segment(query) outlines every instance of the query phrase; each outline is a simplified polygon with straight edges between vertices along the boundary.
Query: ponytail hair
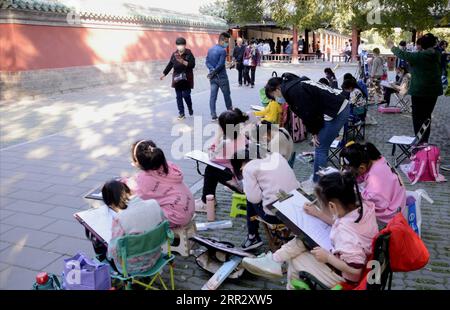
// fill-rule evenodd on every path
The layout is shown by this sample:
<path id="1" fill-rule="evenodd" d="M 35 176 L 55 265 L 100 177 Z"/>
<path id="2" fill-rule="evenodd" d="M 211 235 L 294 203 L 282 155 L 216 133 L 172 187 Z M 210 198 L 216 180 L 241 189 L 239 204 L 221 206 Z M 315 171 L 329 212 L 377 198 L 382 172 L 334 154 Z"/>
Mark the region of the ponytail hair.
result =
<path id="1" fill-rule="evenodd" d="M 321 177 L 315 190 L 316 194 L 320 201 L 326 204 L 334 199 L 339 201 L 343 207 L 348 212 L 350 212 L 357 208 L 359 209 L 359 215 L 355 222 L 355 223 L 359 223 L 363 216 L 363 204 L 360 192 L 355 178 L 352 174 L 347 172 L 343 173 L 335 172 Z"/>
<path id="2" fill-rule="evenodd" d="M 272 78 L 268 80 L 267 84 L 265 86 L 265 93 L 268 98 L 272 100 L 276 100 L 275 99 L 271 94 L 279 88 L 280 88 L 281 84 L 283 80 L 281 77 L 272 77 Z"/>
<path id="3" fill-rule="evenodd" d="M 335 74 L 331 68 L 325 68 L 324 71 L 325 74 L 330 74 L 328 75 L 332 76 L 335 80 L 336 78 Z"/>
<path id="4" fill-rule="evenodd" d="M 146 171 L 153 170 L 157 170 L 162 168 L 163 172 L 167 175 L 169 171 L 168 164 L 163 151 L 159 148 L 156 145 L 152 140 L 142 140 L 133 144 L 132 149 L 132 153 L 133 161 L 137 162 L 142 170 Z"/>
<path id="5" fill-rule="evenodd" d="M 249 118 L 248 115 L 237 108 L 232 109 L 234 110 L 229 110 L 224 112 L 219 115 L 218 122 L 221 129 L 225 137 L 235 139 L 237 138 L 239 133 L 236 125 L 247 122 Z M 229 129 L 233 129 L 232 132 L 228 132 Z M 233 125 L 233 128 L 230 128 L 230 125 Z"/>
<path id="6" fill-rule="evenodd" d="M 349 142 L 341 151 L 339 155 L 341 166 L 349 166 L 356 169 L 362 164 L 368 164 L 372 161 L 379 160 L 382 156 L 378 149 L 371 143 L 360 144 L 360 143 Z"/>

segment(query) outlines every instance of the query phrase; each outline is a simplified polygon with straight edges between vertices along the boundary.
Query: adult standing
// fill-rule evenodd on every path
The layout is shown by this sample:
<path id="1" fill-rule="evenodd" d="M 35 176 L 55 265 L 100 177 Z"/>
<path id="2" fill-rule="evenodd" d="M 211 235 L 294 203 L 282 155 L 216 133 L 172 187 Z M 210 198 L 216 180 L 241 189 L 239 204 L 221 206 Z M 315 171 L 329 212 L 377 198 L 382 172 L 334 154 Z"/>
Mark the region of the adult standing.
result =
<path id="1" fill-rule="evenodd" d="M 370 76 L 372 83 L 373 88 L 375 93 L 373 94 L 377 96 L 377 98 L 383 97 L 382 96 L 382 90 L 380 85 L 382 76 L 384 75 L 384 59 L 380 56 L 380 52 L 381 53 L 379 48 L 374 48 L 373 51 L 373 56 L 372 65 L 371 69 Z"/>
<path id="2" fill-rule="evenodd" d="M 448 54 L 446 50 L 448 46 L 448 42 L 444 40 L 441 40 L 436 48 L 437 50 L 441 55 L 441 61 L 442 75 L 442 79 L 443 89 L 446 89 L 448 85 L 448 75 L 447 71 L 448 61 Z"/>
<path id="3" fill-rule="evenodd" d="M 412 113 L 413 125 L 415 134 L 418 133 L 422 125 L 427 119 L 431 119 L 432 113 L 436 104 L 438 96 L 442 95 L 443 91 L 441 79 L 441 54 L 435 48 L 438 39 L 431 33 L 425 35 L 420 39 L 420 43 L 422 50 L 415 53 L 408 52 L 394 46 L 392 41 L 388 42 L 388 46 L 395 55 L 400 58 L 405 60 L 409 63 L 412 76 L 409 90 L 412 100 Z M 432 125 L 423 135 L 423 142 L 428 142 Z"/>
<path id="4" fill-rule="evenodd" d="M 233 60 L 236 64 L 236 68 L 238 71 L 238 82 L 240 88 L 242 86 L 243 72 L 244 70 L 243 59 L 246 46 L 243 43 L 243 39 L 239 37 L 237 40 L 237 44 L 234 49 L 233 52 Z"/>
<path id="5" fill-rule="evenodd" d="M 400 67 L 408 69 L 408 63 L 403 59 L 397 57 L 396 60 L 395 68 L 399 68 Z M 406 44 L 407 46 L 406 41 L 402 40 L 404 41 L 400 41 L 399 46 L 399 47 L 402 51 L 406 51 L 407 49 Z"/>
<path id="6" fill-rule="evenodd" d="M 275 43 L 273 39 L 269 39 L 269 42 L 271 54 L 275 54 Z"/>
<path id="7" fill-rule="evenodd" d="M 276 48 L 276 54 L 281 54 L 282 46 L 282 40 L 281 42 L 280 37 L 277 37 Z"/>
<path id="8" fill-rule="evenodd" d="M 282 45 L 283 49 L 283 53 L 286 53 L 286 51 L 285 51 L 287 46 L 289 43 L 290 42 L 285 39 L 287 38 L 283 38 Z"/>
<path id="9" fill-rule="evenodd" d="M 321 167 L 326 167 L 328 159 L 328 153 L 331 145 L 349 118 L 350 108 L 349 102 L 342 93 L 342 91 L 333 89 L 322 84 L 312 81 L 306 77 L 299 78 L 297 75 L 287 73 L 280 77 L 271 78 L 265 87 L 267 96 L 271 99 L 284 100 L 288 103 L 290 108 L 303 122 L 306 128 L 313 136 L 313 143 L 315 147 L 314 171 L 312 181 L 316 184 L 319 178 L 317 173 Z M 309 182 L 304 187 L 311 189 L 313 184 Z"/>
<path id="10" fill-rule="evenodd" d="M 244 54 L 244 65 L 245 67 L 244 78 L 247 85 L 251 85 L 251 88 L 254 88 L 255 80 L 255 78 L 256 66 L 260 65 L 261 55 L 259 50 L 257 47 L 256 42 L 252 41 L 250 45 L 246 47 Z"/>
<path id="11" fill-rule="evenodd" d="M 194 86 L 194 80 L 193 69 L 195 66 L 195 58 L 190 49 L 186 49 L 186 41 L 182 36 L 176 39 L 176 44 L 177 50 L 172 54 L 168 64 L 163 72 L 163 75 L 159 78 L 163 80 L 173 68 L 172 82 L 172 86 L 175 90 L 178 109 L 179 113 L 178 120 L 183 120 L 185 117 L 183 98 L 188 108 L 189 114 L 191 117 L 194 113 L 193 111 L 191 95 L 191 91 Z"/>
<path id="12" fill-rule="evenodd" d="M 206 65 L 209 71 L 208 78 L 210 81 L 211 88 L 210 97 L 210 110 L 212 121 L 217 121 L 216 104 L 219 87 L 222 92 L 227 110 L 232 110 L 232 103 L 230 91 L 230 87 L 225 65 L 226 57 L 227 54 L 226 49 L 229 44 L 230 34 L 224 32 L 219 35 L 218 43 L 209 49 L 206 60 Z"/>
<path id="13" fill-rule="evenodd" d="M 351 58 L 351 45 L 347 42 L 346 41 L 344 50 L 345 58 L 345 62 L 350 62 Z"/>

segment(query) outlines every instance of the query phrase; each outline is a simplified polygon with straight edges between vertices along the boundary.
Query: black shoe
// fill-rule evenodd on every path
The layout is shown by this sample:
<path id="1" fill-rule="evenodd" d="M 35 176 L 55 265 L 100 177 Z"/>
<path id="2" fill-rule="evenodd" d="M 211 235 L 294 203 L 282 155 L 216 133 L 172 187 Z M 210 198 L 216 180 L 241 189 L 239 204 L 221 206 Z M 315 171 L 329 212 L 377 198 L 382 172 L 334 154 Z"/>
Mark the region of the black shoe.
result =
<path id="1" fill-rule="evenodd" d="M 251 88 L 254 88 L 254 85 L 251 85 Z"/>
<path id="2" fill-rule="evenodd" d="M 193 110 L 189 110 L 189 115 L 192 116 L 193 116 L 194 112 Z"/>
<path id="3" fill-rule="evenodd" d="M 247 236 L 247 239 L 243 242 L 241 246 L 244 251 L 247 251 L 255 249 L 263 245 L 263 243 L 259 235 L 256 235 L 255 237 L 251 239 Z"/>
<path id="4" fill-rule="evenodd" d="M 185 119 L 185 115 L 184 114 L 180 114 L 177 118 L 177 120 L 181 120 Z"/>
<path id="5" fill-rule="evenodd" d="M 218 120 L 217 116 L 212 117 L 212 120 L 210 121 L 215 122 Z"/>

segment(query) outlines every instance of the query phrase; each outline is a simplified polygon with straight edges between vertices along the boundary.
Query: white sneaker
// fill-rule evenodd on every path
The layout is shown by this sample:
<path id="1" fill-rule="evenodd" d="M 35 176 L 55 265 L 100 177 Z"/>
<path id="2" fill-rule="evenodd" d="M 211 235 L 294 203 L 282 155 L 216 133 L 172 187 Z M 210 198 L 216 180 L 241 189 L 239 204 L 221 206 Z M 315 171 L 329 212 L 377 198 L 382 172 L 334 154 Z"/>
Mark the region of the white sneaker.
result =
<path id="1" fill-rule="evenodd" d="M 303 191 L 308 195 L 312 195 L 314 192 L 315 187 L 315 183 L 313 182 L 312 178 L 309 179 L 300 183 L 300 186 Z"/>
<path id="2" fill-rule="evenodd" d="M 206 203 L 203 202 L 201 198 L 200 199 L 196 199 L 195 202 L 195 212 L 205 213 L 207 212 Z"/>
<path id="3" fill-rule="evenodd" d="M 255 258 L 245 257 L 242 262 L 242 265 L 246 270 L 255 275 L 270 279 L 278 279 L 283 277 L 282 268 L 280 263 L 275 262 L 272 258 L 272 252 L 267 252 L 266 254 L 262 254 Z"/>

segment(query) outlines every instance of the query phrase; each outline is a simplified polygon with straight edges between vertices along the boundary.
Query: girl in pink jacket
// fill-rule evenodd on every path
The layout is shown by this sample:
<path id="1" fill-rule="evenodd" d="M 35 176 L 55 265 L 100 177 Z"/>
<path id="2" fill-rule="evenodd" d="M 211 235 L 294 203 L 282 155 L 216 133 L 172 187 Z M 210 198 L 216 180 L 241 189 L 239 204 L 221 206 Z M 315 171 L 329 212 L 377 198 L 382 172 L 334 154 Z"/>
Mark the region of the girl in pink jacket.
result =
<path id="1" fill-rule="evenodd" d="M 357 178 L 363 200 L 374 202 L 377 219 L 381 224 L 386 224 L 392 219 L 397 212 L 403 211 L 406 206 L 406 190 L 400 177 L 395 170 L 389 164 L 373 144 L 367 143 L 363 145 L 358 143 L 348 144 L 340 153 L 340 160 L 343 168 L 351 171 Z"/>
<path id="2" fill-rule="evenodd" d="M 126 180 L 127 184 L 133 192 L 143 200 L 154 199 L 158 202 L 165 216 L 170 223 L 171 228 L 181 227 L 187 225 L 192 219 L 194 212 L 194 201 L 193 196 L 189 189 L 183 182 L 183 173 L 175 164 L 166 161 L 163 151 L 159 148 L 151 141 L 142 140 L 132 145 L 132 155 L 133 165 L 143 170 L 133 177 Z"/>
<path id="3" fill-rule="evenodd" d="M 287 288 L 291 289 L 291 280 L 297 279 L 300 271 L 308 272 L 330 288 L 341 282 L 358 283 L 372 249 L 372 242 L 378 231 L 373 203 L 367 202 L 362 202 L 353 176 L 349 174 L 332 173 L 321 178 L 316 188 L 316 193 L 322 209 L 309 203 L 304 206 L 305 212 L 322 220 L 332 226 L 330 236 L 333 251 L 329 252 L 319 247 L 308 250 L 300 239 L 293 239 L 273 254 L 272 258 L 276 263 L 288 262 L 288 281 Z"/>

